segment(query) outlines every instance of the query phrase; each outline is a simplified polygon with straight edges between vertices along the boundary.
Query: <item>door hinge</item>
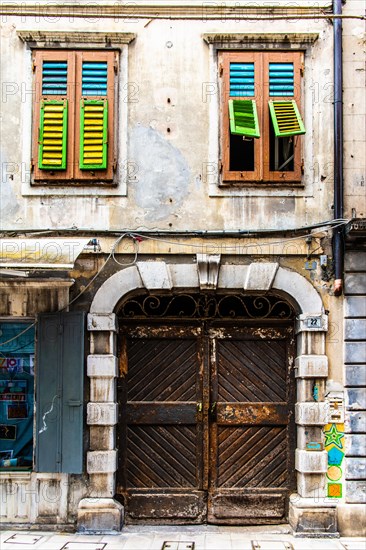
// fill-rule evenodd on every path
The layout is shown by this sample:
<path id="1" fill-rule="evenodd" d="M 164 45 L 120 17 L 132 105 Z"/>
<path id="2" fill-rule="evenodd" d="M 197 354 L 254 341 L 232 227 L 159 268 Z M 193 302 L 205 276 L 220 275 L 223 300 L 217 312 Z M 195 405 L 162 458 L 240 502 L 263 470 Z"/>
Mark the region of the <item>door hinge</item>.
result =
<path id="1" fill-rule="evenodd" d="M 37 64 L 36 66 L 36 63 L 35 58 L 33 58 L 32 61 L 32 72 L 35 72 Z"/>
<path id="2" fill-rule="evenodd" d="M 303 78 L 305 69 L 303 62 L 300 66 L 300 74 Z"/>
<path id="3" fill-rule="evenodd" d="M 304 159 L 302 159 L 301 162 L 301 173 L 304 174 Z"/>
<path id="4" fill-rule="evenodd" d="M 116 172 L 117 168 L 117 160 L 118 159 L 114 158 L 113 163 L 113 172 Z"/>
<path id="5" fill-rule="evenodd" d="M 223 164 L 222 160 L 219 160 L 219 164 L 218 166 L 220 175 L 222 173 L 223 169 Z"/>
<path id="6" fill-rule="evenodd" d="M 219 67 L 219 76 L 222 77 L 223 73 L 223 66 L 220 62 Z"/>

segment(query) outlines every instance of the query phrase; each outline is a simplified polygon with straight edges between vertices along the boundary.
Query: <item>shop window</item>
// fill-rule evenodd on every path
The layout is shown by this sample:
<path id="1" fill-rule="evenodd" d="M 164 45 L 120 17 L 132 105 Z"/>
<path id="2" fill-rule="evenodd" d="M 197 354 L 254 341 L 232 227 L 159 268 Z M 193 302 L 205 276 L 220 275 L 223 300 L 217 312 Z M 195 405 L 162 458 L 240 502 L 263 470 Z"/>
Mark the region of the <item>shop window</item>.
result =
<path id="1" fill-rule="evenodd" d="M 301 97 L 302 53 L 298 52 L 281 53 L 275 52 L 221 52 L 219 55 L 222 105 L 221 135 L 222 177 L 223 183 L 236 183 L 249 182 L 292 183 L 301 182 L 302 170 L 301 147 L 301 135 L 306 133 L 301 114 Z"/>
<path id="2" fill-rule="evenodd" d="M 34 51 L 33 63 L 35 74 L 35 93 L 33 119 L 33 144 L 32 155 L 33 183 L 100 183 L 113 181 L 115 161 L 114 139 L 115 129 L 115 70 L 118 66 L 116 57 L 118 53 L 111 51 L 72 51 L 64 50 Z"/>
<path id="3" fill-rule="evenodd" d="M 33 427 L 34 405 L 34 367 L 35 329 L 32 323 L 26 322 L 0 322 L 0 470 L 24 470 L 31 469 L 33 464 Z"/>

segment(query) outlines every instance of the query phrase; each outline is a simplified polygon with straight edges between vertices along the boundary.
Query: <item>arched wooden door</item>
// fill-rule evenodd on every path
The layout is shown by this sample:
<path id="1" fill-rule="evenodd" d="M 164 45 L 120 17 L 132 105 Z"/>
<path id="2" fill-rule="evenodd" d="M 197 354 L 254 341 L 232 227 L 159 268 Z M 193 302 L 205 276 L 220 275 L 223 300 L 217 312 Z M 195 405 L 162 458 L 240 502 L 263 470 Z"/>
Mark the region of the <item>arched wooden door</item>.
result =
<path id="1" fill-rule="evenodd" d="M 129 324 L 121 327 L 120 344 L 120 372 L 118 396 L 120 410 L 118 436 L 119 461 L 117 493 L 124 502 L 127 522 L 218 523 L 239 524 L 277 523 L 286 519 L 288 495 L 294 488 L 294 430 L 292 369 L 293 353 L 293 328 L 279 322 L 277 327 L 267 326 L 229 325 L 215 321 L 163 324 Z"/>

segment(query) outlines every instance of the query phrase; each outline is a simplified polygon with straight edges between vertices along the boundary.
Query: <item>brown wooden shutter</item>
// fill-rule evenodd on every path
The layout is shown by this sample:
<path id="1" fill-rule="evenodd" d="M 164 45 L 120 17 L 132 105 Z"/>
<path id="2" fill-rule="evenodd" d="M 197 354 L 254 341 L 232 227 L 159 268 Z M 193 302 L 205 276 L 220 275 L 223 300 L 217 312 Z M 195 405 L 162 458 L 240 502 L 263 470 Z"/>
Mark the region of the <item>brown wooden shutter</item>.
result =
<path id="1" fill-rule="evenodd" d="M 303 53 L 299 52 L 265 52 L 263 56 L 264 86 L 263 89 L 263 141 L 264 161 L 263 172 L 265 181 L 278 182 L 286 183 L 287 182 L 300 182 L 302 177 L 301 166 L 301 140 L 300 136 L 294 136 L 294 171 L 281 171 L 270 170 L 270 132 L 272 123 L 268 101 L 282 99 L 287 101 L 295 99 L 301 114 L 301 76 L 300 72 L 303 60 Z M 269 76 L 270 68 L 270 63 L 293 63 L 293 82 L 294 86 L 293 91 L 293 95 L 288 95 L 292 92 L 290 86 L 286 95 L 280 95 L 276 96 L 270 93 L 270 80 Z M 281 88 L 278 93 L 281 94 Z"/>
<path id="2" fill-rule="evenodd" d="M 35 89 L 33 111 L 32 150 L 32 160 L 34 172 L 34 182 L 70 181 L 73 177 L 74 153 L 72 142 L 72 138 L 74 131 L 74 104 L 72 92 L 72 85 L 75 81 L 75 72 L 74 53 L 62 50 L 55 50 L 51 51 L 35 51 L 33 57 L 35 72 Z M 53 105 L 67 105 L 67 113 L 63 123 L 67 126 L 63 134 L 64 141 L 62 145 L 62 165 L 52 164 L 49 169 L 43 159 L 44 153 L 40 139 L 43 134 L 43 122 L 42 115 L 45 105 Z"/>
<path id="3" fill-rule="evenodd" d="M 107 52 L 84 52 L 77 52 L 76 63 L 76 102 L 75 125 L 75 176 L 77 180 L 100 181 L 113 181 L 114 145 L 114 100 L 114 68 L 115 52 L 111 51 Z M 81 142 L 81 136 L 85 130 L 83 122 L 83 108 L 87 102 L 99 102 L 105 105 L 107 117 L 102 130 L 107 135 L 102 138 L 102 148 L 106 149 L 105 153 L 106 161 L 100 164 L 102 168 L 99 168 L 95 162 L 92 168 L 88 169 L 83 156 L 85 143 Z"/>

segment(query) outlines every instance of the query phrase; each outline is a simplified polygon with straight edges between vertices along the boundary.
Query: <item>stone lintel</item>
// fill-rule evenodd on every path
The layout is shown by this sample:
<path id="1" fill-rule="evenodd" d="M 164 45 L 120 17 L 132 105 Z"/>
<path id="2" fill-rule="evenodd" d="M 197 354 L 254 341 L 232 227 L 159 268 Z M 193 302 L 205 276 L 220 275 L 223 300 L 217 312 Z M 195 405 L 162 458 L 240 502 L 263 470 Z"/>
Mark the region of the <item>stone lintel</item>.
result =
<path id="1" fill-rule="evenodd" d="M 303 355 L 297 357 L 295 361 L 295 376 L 299 378 L 326 378 L 328 375 L 328 359 L 326 355 Z"/>
<path id="2" fill-rule="evenodd" d="M 117 332 L 117 318 L 114 313 L 104 314 L 96 314 L 98 313 L 91 314 L 89 313 L 87 317 L 87 327 L 89 331 L 110 331 Z"/>
<path id="3" fill-rule="evenodd" d="M 117 357 L 111 354 L 105 355 L 94 354 L 87 357 L 87 375 L 90 377 L 113 378 L 118 376 L 118 370 Z"/>

